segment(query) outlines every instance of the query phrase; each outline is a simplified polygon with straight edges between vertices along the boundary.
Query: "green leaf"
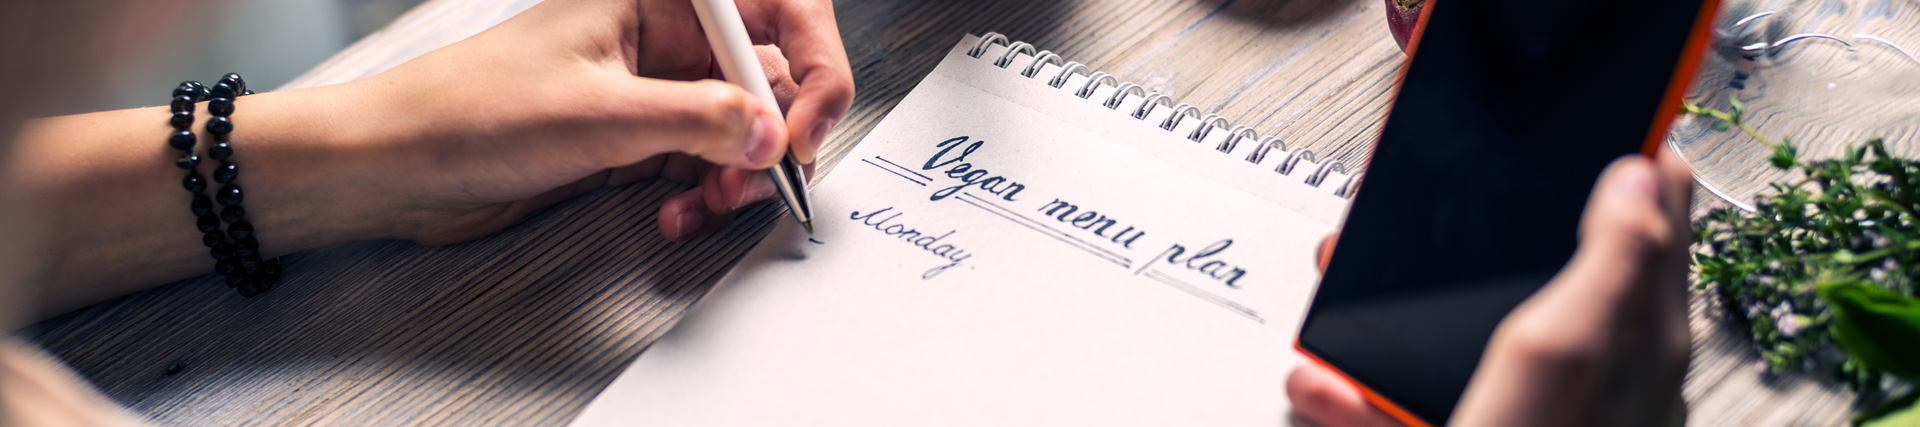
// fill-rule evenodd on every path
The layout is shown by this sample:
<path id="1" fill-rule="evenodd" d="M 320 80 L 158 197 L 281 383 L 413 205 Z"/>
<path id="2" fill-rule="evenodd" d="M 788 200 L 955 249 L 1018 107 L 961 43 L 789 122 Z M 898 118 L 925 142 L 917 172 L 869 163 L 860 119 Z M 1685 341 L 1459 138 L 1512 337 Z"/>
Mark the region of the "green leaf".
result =
<path id="1" fill-rule="evenodd" d="M 1716 131 L 1726 131 L 1731 129 L 1731 125 L 1724 121 L 1717 121 L 1712 124 L 1712 128 Z"/>
<path id="2" fill-rule="evenodd" d="M 1790 169 L 1797 161 L 1797 150 L 1789 143 L 1783 143 L 1773 147 L 1774 149 L 1774 154 L 1771 159 L 1772 165 L 1779 169 Z"/>
<path id="3" fill-rule="evenodd" d="M 1920 395 L 1919 391 L 1909 396 L 1893 403 L 1911 404 L 1903 409 L 1898 409 L 1898 407 L 1882 409 L 1879 414 L 1861 414 L 1867 416 L 1862 418 L 1856 418 L 1856 424 L 1862 427 L 1905 427 L 1920 426 L 1920 401 L 1913 398 Z"/>
<path id="4" fill-rule="evenodd" d="M 1729 100 L 1732 107 L 1734 115 L 1738 116 L 1744 114 L 1745 106 L 1734 94 L 1729 94 Z"/>
<path id="5" fill-rule="evenodd" d="M 1830 328 L 1835 339 L 1847 352 L 1870 368 L 1878 369 L 1911 380 L 1920 380 L 1920 300 L 1884 290 L 1860 280 L 1850 280 L 1826 284 L 1819 287 L 1817 292 L 1828 304 L 1834 316 L 1834 321 Z"/>

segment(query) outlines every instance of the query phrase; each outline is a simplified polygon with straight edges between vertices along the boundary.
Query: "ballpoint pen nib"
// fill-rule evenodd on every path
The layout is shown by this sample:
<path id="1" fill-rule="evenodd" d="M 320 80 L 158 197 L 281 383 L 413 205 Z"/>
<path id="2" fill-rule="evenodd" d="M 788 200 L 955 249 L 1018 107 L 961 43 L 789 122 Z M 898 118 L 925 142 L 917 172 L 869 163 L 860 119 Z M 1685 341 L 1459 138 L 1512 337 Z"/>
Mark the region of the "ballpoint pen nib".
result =
<path id="1" fill-rule="evenodd" d="M 811 221 L 802 221 L 801 224 L 810 236 L 814 233 L 814 229 L 812 225 Z"/>

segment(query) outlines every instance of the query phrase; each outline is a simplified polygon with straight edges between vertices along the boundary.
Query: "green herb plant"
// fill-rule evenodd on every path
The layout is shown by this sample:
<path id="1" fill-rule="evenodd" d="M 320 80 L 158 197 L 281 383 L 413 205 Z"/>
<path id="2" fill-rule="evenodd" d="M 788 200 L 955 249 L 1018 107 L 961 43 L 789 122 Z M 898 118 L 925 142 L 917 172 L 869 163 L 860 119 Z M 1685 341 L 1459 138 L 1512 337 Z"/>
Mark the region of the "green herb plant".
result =
<path id="1" fill-rule="evenodd" d="M 1768 369 L 1774 373 L 1827 371 L 1855 390 L 1861 411 L 1854 423 L 1878 424 L 1920 418 L 1913 381 L 1920 380 L 1920 300 L 1915 297 L 1920 271 L 1920 162 L 1891 156 L 1880 137 L 1850 149 L 1840 158 L 1803 161 L 1789 138 L 1769 139 L 1743 121 L 1744 104 L 1730 97 L 1731 111 L 1722 111 L 1690 102 L 1683 105 L 1685 114 L 1713 122 L 1715 130 L 1737 129 L 1771 148 L 1773 167 L 1793 172 L 1787 181 L 1777 182 L 1756 199 L 1753 213 L 1727 206 L 1710 212 L 1693 223 L 1692 279 L 1697 288 L 1714 292 L 1725 309 L 1745 320 Z"/>

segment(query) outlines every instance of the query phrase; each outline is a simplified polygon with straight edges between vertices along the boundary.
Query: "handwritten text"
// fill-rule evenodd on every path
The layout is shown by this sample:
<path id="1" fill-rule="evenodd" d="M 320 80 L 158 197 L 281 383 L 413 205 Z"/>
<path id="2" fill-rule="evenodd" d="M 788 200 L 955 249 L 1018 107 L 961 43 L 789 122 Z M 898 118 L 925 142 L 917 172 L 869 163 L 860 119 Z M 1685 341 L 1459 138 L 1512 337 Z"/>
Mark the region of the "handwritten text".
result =
<path id="1" fill-rule="evenodd" d="M 1040 208 L 1039 212 L 1077 228 L 1090 231 L 1098 237 L 1106 238 L 1131 250 L 1131 245 L 1144 234 L 1144 230 L 1138 231 L 1132 226 L 1127 226 L 1124 230 L 1118 229 L 1117 220 L 1089 209 L 1082 211 L 1081 207 L 1059 199 L 1054 199 L 1052 202 Z M 1110 228 L 1115 229 L 1113 233 L 1107 233 Z"/>
<path id="2" fill-rule="evenodd" d="M 893 206 L 863 214 L 857 211 L 852 212 L 851 219 L 937 256 L 949 263 L 934 267 L 923 273 L 922 279 L 930 279 L 949 269 L 956 267 L 973 255 L 956 245 L 940 242 L 954 235 L 957 231 L 950 231 L 936 236 L 893 221 L 905 214 L 897 212 L 883 218 L 880 216 L 894 210 Z"/>
<path id="3" fill-rule="evenodd" d="M 1225 262 L 1214 258 L 1232 245 L 1233 239 L 1225 239 L 1207 246 L 1183 258 L 1186 254 L 1187 248 L 1179 244 L 1174 244 L 1162 254 L 1166 263 L 1178 266 L 1182 266 L 1189 270 L 1197 271 L 1223 283 L 1230 288 L 1239 288 L 1237 281 L 1248 272 L 1241 268 L 1232 266 Z"/>
<path id="4" fill-rule="evenodd" d="M 939 143 L 935 146 L 944 148 L 930 158 L 923 166 L 923 170 L 931 170 L 953 166 L 943 172 L 947 177 L 960 180 L 961 184 L 937 190 L 929 200 L 939 201 L 971 186 L 975 186 L 989 193 L 1002 196 L 1006 201 L 1016 201 L 1015 196 L 1027 186 L 1001 176 L 989 176 L 989 171 L 966 162 L 966 157 L 984 146 L 985 141 L 973 141 L 969 145 L 967 136 L 960 136 Z M 953 150 L 962 146 L 966 146 L 957 153 Z"/>

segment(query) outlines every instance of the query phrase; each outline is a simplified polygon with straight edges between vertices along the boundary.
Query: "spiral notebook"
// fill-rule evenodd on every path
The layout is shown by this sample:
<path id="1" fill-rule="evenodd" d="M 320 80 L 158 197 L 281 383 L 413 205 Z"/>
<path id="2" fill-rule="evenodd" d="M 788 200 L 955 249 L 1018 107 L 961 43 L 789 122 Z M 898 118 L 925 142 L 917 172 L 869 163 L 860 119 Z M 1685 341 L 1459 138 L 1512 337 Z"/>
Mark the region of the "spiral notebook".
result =
<path id="1" fill-rule="evenodd" d="M 991 33 L 966 37 L 813 191 L 818 232 L 811 237 L 785 220 L 574 420 L 573 425 L 753 426 L 776 425 L 1278 425 L 1287 422 L 1284 376 L 1299 360 L 1290 347 L 1317 278 L 1312 259 L 1318 242 L 1338 225 L 1359 177 L 1275 140 L 1050 53 Z"/>

